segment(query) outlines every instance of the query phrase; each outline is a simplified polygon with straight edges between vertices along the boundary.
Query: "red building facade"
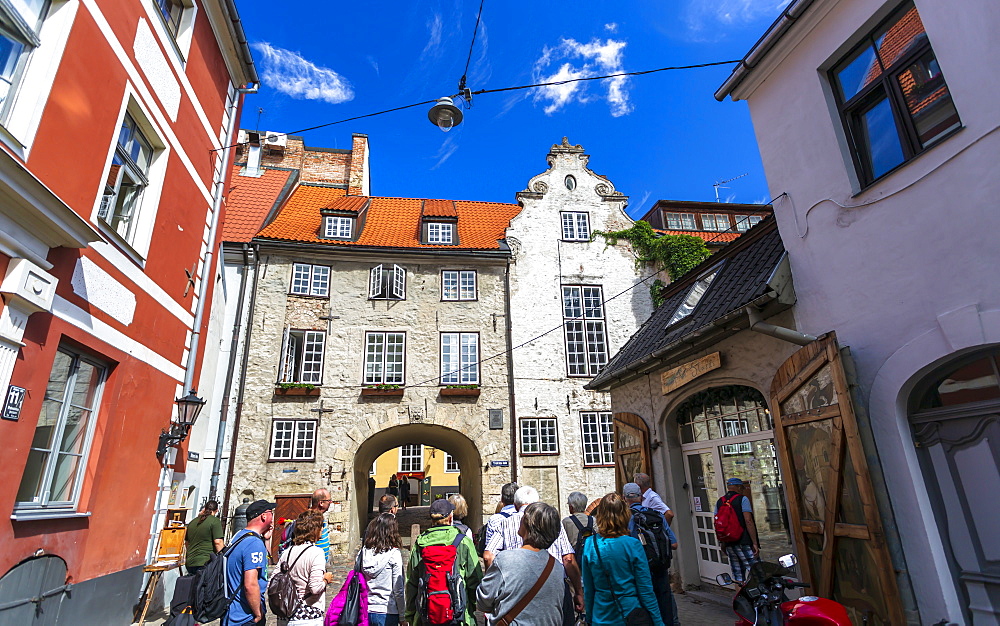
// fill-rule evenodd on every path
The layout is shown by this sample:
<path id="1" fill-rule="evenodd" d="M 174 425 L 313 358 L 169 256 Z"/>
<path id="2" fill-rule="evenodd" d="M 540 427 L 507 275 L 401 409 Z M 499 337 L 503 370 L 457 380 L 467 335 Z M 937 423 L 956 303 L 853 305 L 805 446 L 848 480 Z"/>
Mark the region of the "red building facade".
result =
<path id="1" fill-rule="evenodd" d="M 174 400 L 211 373 L 200 372 L 212 291 L 218 260 L 219 228 L 235 126 L 245 94 L 258 80 L 234 4 L 226 0 L 81 0 L 30 0 L 1 7 L 6 50 L 0 93 L 0 181 L 0 388 L 5 396 L 0 433 L 8 451 L 0 473 L 0 597 L 11 601 L 9 588 L 44 569 L 50 574 L 61 567 L 73 593 L 52 595 L 45 606 L 64 615 L 86 615 L 88 623 L 129 623 L 173 471 L 184 471 L 173 450 L 165 456 L 167 468 L 156 457 L 157 438 L 175 413 Z M 0 623 L 35 611 L 31 603 L 0 609 Z"/>

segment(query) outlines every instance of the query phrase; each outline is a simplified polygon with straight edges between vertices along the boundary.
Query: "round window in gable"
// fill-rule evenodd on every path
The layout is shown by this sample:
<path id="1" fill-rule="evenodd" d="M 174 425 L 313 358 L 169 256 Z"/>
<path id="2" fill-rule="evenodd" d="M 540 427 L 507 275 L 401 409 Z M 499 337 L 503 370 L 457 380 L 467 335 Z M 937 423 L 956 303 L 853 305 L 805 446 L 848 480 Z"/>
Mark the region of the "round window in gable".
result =
<path id="1" fill-rule="evenodd" d="M 572 175 L 568 175 L 565 179 L 565 185 L 568 190 L 573 191 L 576 187 L 576 180 Z"/>

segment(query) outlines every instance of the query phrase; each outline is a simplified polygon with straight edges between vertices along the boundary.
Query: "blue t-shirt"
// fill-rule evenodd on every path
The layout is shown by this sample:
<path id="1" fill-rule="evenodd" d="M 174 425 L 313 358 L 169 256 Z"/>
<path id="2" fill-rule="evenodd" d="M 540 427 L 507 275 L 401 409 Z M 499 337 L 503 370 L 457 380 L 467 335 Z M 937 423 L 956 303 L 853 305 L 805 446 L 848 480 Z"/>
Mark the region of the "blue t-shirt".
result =
<path id="1" fill-rule="evenodd" d="M 255 536 L 246 538 L 227 554 L 227 581 L 229 589 L 233 594 L 233 600 L 230 605 L 225 623 L 233 625 L 240 625 L 253 622 L 253 613 L 247 600 L 243 583 L 244 571 L 258 569 L 258 582 L 260 589 L 261 603 L 263 607 L 267 584 L 266 573 L 267 555 L 265 542 L 254 532 Z M 241 537 L 251 532 L 245 529 L 234 535 L 231 542 L 232 545 Z"/>
<path id="2" fill-rule="evenodd" d="M 630 505 L 630 509 L 635 513 L 644 512 L 651 512 L 656 514 L 662 516 L 659 512 L 652 508 L 645 507 L 638 503 Z M 677 543 L 677 539 L 664 517 L 662 522 L 668 538 L 669 543 L 673 544 Z M 634 516 L 629 521 L 628 527 L 630 534 L 634 531 L 635 525 Z"/>

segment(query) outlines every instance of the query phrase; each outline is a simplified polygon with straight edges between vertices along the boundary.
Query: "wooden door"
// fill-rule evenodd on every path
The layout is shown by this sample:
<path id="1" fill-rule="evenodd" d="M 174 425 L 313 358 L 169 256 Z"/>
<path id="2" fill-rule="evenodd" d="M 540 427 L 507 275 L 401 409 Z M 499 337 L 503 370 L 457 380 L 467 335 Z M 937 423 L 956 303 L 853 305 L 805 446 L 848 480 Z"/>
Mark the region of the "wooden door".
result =
<path id="1" fill-rule="evenodd" d="M 624 483 L 632 482 L 635 474 L 640 472 L 648 474 L 653 478 L 651 469 L 649 439 L 649 433 L 648 428 L 640 416 L 632 413 L 614 413 L 613 418 L 614 454 L 615 463 L 616 491 L 620 493 Z M 654 490 L 656 486 L 654 478 Z"/>
<path id="2" fill-rule="evenodd" d="M 802 578 L 812 584 L 811 593 L 836 600 L 847 606 L 853 622 L 859 625 L 867 615 L 869 624 L 904 624 L 894 571 L 884 542 L 884 533 L 876 504 L 835 334 L 831 332 L 793 354 L 778 370 L 770 388 L 776 443 L 785 472 L 792 530 L 798 553 Z"/>
<path id="3" fill-rule="evenodd" d="M 293 520 L 300 514 L 310 507 L 311 501 L 311 494 L 297 494 L 295 495 L 278 495 L 275 497 L 276 507 L 274 515 L 274 530 L 270 542 L 270 552 L 273 559 L 277 559 L 278 555 L 278 545 L 280 544 L 283 527 L 278 522 L 283 519 Z"/>

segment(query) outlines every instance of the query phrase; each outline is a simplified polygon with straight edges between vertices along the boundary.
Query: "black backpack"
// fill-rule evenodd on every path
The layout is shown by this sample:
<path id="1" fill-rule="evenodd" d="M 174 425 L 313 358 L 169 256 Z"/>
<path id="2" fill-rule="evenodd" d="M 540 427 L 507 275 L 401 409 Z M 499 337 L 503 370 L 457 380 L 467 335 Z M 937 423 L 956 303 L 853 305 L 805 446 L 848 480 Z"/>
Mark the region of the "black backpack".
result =
<path id="1" fill-rule="evenodd" d="M 236 591 L 229 589 L 227 579 L 227 558 L 229 553 L 244 539 L 250 536 L 254 536 L 264 541 L 260 535 L 251 531 L 246 533 L 221 552 L 212 554 L 208 563 L 195 575 L 192 585 L 191 604 L 196 622 L 204 624 L 221 618 L 227 611 Z"/>
<path id="2" fill-rule="evenodd" d="M 266 592 L 268 606 L 278 618 L 287 620 L 292 618 L 302 601 L 298 594 L 295 583 L 291 576 L 290 572 L 301 556 L 308 550 L 308 546 L 295 557 L 289 566 L 288 559 L 279 560 L 279 571 L 269 580 Z"/>
<path id="3" fill-rule="evenodd" d="M 669 569 L 672 558 L 672 552 L 670 542 L 666 530 L 666 522 L 662 515 L 654 510 L 644 508 L 633 513 L 634 527 L 631 534 L 642 543 L 651 571 L 656 572 L 661 572 Z"/>
<path id="4" fill-rule="evenodd" d="M 594 534 L 594 521 L 593 517 L 588 515 L 588 521 L 586 527 L 581 523 L 575 515 L 570 515 L 569 518 L 578 530 L 578 537 L 573 547 L 578 565 L 582 563 L 582 553 L 585 540 L 589 537 Z"/>
<path id="5" fill-rule="evenodd" d="M 474 541 L 477 552 L 480 557 L 484 555 L 486 544 L 486 531 L 489 524 L 489 519 L 475 534 L 475 539 Z M 501 512 L 496 514 L 505 518 L 509 517 L 513 513 L 508 511 L 509 512 Z"/>

